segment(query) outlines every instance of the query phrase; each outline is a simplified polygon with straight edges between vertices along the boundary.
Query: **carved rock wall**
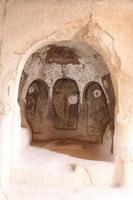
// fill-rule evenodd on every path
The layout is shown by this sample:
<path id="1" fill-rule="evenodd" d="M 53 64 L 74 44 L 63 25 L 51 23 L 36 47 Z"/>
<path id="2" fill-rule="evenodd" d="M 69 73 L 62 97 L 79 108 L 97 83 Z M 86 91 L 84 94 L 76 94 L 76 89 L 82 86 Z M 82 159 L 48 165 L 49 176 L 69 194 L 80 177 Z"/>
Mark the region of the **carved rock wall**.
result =
<path id="1" fill-rule="evenodd" d="M 133 91 L 132 87 L 133 83 L 133 58 L 132 54 L 133 50 L 133 4 L 132 0 L 115 1 L 95 0 L 88 1 L 88 0 L 81 1 L 81 0 L 58 1 L 52 0 L 48 1 L 38 0 L 27 1 L 23 0 L 19 1 L 14 0 L 4 1 L 4 0 L 0 2 L 0 21 L 2 41 L 0 55 L 0 83 L 2 87 L 0 89 L 0 102 L 1 128 L 0 132 L 1 144 L 0 146 L 1 150 L 0 161 L 2 168 L 1 173 L 7 175 L 7 172 L 16 157 L 16 152 L 20 151 L 18 144 L 19 144 L 21 138 L 19 121 L 20 115 L 17 101 L 19 82 L 23 68 L 29 56 L 39 48 L 55 41 L 74 40 L 87 43 L 93 46 L 104 58 L 110 70 L 116 96 L 115 149 L 117 159 L 125 162 L 130 161 L 133 156 L 133 138 L 132 134 L 133 130 Z M 132 183 L 133 178 L 130 178 L 131 167 L 126 167 L 126 175 L 127 179 L 125 179 L 127 183 Z M 6 156 L 3 156 L 3 152 L 6 152 Z M 4 125 L 8 123 L 8 127 Z"/>
<path id="2" fill-rule="evenodd" d="M 75 42 L 62 42 L 49 45 L 35 52 L 28 60 L 23 70 L 19 91 L 19 103 L 21 108 L 22 126 L 26 128 L 27 120 L 30 125 L 32 130 L 32 136 L 33 140 L 40 140 L 56 138 L 69 138 L 87 140 L 93 142 L 102 142 L 103 136 L 105 132 L 107 125 L 114 123 L 114 113 L 115 101 L 114 92 L 111 81 L 108 68 L 103 59 L 91 46 Z"/>

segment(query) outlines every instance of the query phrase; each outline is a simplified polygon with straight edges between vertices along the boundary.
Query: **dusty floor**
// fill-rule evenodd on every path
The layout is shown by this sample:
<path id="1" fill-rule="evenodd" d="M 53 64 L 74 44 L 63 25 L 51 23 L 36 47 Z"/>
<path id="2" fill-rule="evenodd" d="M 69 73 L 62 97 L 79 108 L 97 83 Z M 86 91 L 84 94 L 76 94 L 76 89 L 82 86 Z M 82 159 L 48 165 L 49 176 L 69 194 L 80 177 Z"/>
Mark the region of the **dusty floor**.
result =
<path id="1" fill-rule="evenodd" d="M 110 145 L 107 144 L 109 143 L 100 144 L 93 144 L 86 142 L 82 142 L 74 140 L 69 140 L 64 139 L 66 140 L 57 140 L 42 142 L 35 142 L 31 144 L 34 146 L 56 152 L 67 155 L 70 155 L 78 158 L 92 160 L 110 161 L 109 162 L 113 161 L 113 157 L 110 150 Z"/>
<path id="2" fill-rule="evenodd" d="M 26 147 L 22 154 L 20 159 L 14 168 L 11 173 L 10 179 L 10 183 L 7 190 L 5 191 L 6 199 L 11 200 L 94 200 L 101 199 L 105 200 L 120 199 L 128 199 L 132 200 L 133 198 L 132 193 L 125 190 L 112 187 L 113 167 L 113 162 L 98 161 L 99 159 L 103 160 L 107 160 L 107 153 L 102 158 L 102 146 L 89 145 L 81 145 L 80 143 L 69 141 L 65 143 L 58 141 L 43 143 Z M 96 160 L 86 160 L 92 158 L 92 157 Z M 112 159 L 110 155 L 108 161 Z"/>

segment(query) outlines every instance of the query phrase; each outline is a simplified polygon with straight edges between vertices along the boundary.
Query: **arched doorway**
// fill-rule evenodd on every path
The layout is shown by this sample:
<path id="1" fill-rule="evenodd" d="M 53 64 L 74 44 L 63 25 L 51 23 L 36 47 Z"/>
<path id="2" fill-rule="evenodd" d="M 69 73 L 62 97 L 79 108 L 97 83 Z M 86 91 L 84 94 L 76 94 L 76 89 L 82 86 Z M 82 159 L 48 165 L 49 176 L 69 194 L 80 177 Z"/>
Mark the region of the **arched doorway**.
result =
<path id="1" fill-rule="evenodd" d="M 33 139 L 34 141 L 34 136 L 35 134 L 39 134 L 44 131 L 43 130 L 43 129 L 46 123 L 47 108 L 48 96 L 48 87 L 46 83 L 42 80 L 40 79 L 36 79 L 38 80 L 34 80 L 30 85 L 27 91 L 26 98 L 26 118 L 31 128 L 33 135 Z"/>
<path id="2" fill-rule="evenodd" d="M 97 136 L 97 139 L 99 143 L 102 143 L 103 139 L 103 134 L 104 136 L 105 131 L 110 119 L 109 117 L 109 113 L 106 96 L 105 95 L 103 90 L 99 83 L 95 82 L 90 82 L 87 86 L 84 93 L 86 110 L 87 118 L 87 131 L 89 135 L 93 135 Z"/>
<path id="3" fill-rule="evenodd" d="M 63 78 L 65 79 L 61 79 L 57 80 L 54 86 L 53 91 L 53 103 L 54 117 L 53 124 L 54 128 L 59 129 L 64 129 L 68 130 L 75 129 L 77 128 L 78 120 L 78 111 L 79 95 L 79 91 L 77 85 L 74 80 Z"/>

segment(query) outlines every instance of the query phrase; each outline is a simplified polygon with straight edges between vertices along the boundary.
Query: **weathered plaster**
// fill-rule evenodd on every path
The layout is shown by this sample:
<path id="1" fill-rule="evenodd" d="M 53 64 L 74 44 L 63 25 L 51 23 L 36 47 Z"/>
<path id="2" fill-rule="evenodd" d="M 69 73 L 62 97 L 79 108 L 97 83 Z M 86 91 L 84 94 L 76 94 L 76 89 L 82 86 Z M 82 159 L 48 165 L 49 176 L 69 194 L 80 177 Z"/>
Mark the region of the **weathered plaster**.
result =
<path id="1" fill-rule="evenodd" d="M 91 141 L 96 142 L 102 142 L 102 138 L 104 133 L 100 134 L 100 128 L 104 130 L 109 122 L 111 125 L 114 121 L 114 109 L 115 103 L 114 94 L 111 82 L 109 78 L 109 71 L 107 66 L 101 55 L 90 46 L 88 44 L 70 41 L 65 42 L 60 42 L 45 46 L 34 53 L 30 57 L 26 63 L 22 75 L 24 79 L 20 82 L 19 96 L 18 94 L 20 109 L 21 107 L 21 121 L 22 127 L 27 127 L 26 116 L 26 112 L 28 115 L 29 121 L 34 130 L 32 135 L 34 136 L 34 140 L 43 140 L 53 138 L 70 138 L 70 137 L 78 139 Z M 77 125 L 75 130 L 68 130 L 67 134 L 65 130 L 58 130 L 54 129 L 52 122 L 52 117 L 59 122 L 60 117 L 56 119 L 55 118 L 53 107 L 53 96 L 55 83 L 62 78 L 72 80 L 76 83 L 78 90 L 78 103 L 77 112 Z M 48 102 L 45 111 L 37 110 L 39 105 L 30 110 L 31 111 L 26 110 L 27 91 L 32 83 L 38 79 L 47 85 L 48 91 Z M 91 102 L 93 109 L 91 111 L 90 117 L 87 118 L 86 101 L 87 101 L 85 96 L 87 87 L 93 82 L 97 83 L 101 88 L 95 85 L 94 89 L 96 87 L 100 88 L 101 93 L 100 97 L 101 101 L 97 99 L 94 95 L 91 95 Z M 92 104 L 98 100 L 101 104 L 99 102 L 99 113 L 102 113 L 99 115 L 99 122 L 97 116 L 97 123 L 95 123 L 92 116 L 94 108 L 97 107 Z M 38 86 L 33 85 L 35 94 L 30 94 L 28 104 L 30 109 L 33 101 L 36 102 L 36 91 L 38 94 Z M 107 77 L 106 81 L 107 85 L 107 88 L 104 87 L 103 80 Z M 106 104 L 107 111 L 109 108 L 109 112 L 107 112 L 104 106 L 102 106 Z M 59 97 L 58 101 L 62 102 L 62 106 L 64 104 Z M 65 118 L 63 110 L 62 117 L 60 118 Z M 105 112 L 107 114 L 105 118 L 103 117 Z M 40 123 L 40 118 L 43 114 L 43 117 Z M 108 121 L 109 114 L 110 112 L 110 120 Z M 99 127 L 96 132 L 93 130 Z M 87 124 L 90 124 L 88 128 L 86 128 Z M 30 116 L 29 112 L 32 112 L 31 116 Z M 104 120 L 106 121 L 105 126 L 104 125 Z M 72 95 L 70 100 L 73 100 Z M 63 94 L 65 99 L 67 97 Z M 43 100 L 40 101 L 43 103 Z M 102 107 L 100 110 L 101 105 Z"/>
<path id="2" fill-rule="evenodd" d="M 6 3 L 6 13 L 5 10 L 5 1 L 0 2 L 1 15 L 0 26 L 4 25 L 1 33 L 2 37 L 1 56 L 0 61 L 1 65 L 0 72 L 0 80 L 1 88 L 0 92 L 1 96 L 0 101 L 0 109 L 1 119 L 7 123 L 9 127 L 7 131 L 1 124 L 1 136 L 5 134 L 5 139 L 11 133 L 15 136 L 19 130 L 15 124 L 17 119 L 14 117 L 14 125 L 11 116 L 15 116 L 14 113 L 18 112 L 17 117 L 20 115 L 17 103 L 17 97 L 20 77 L 25 63 L 29 56 L 38 49 L 51 43 L 64 40 L 74 40 L 88 43 L 94 47 L 103 57 L 109 68 L 114 86 L 117 101 L 116 104 L 116 129 L 115 140 L 118 145 L 119 142 L 119 148 L 123 148 L 123 145 L 127 147 L 131 140 L 133 128 L 132 127 L 133 120 L 132 116 L 133 114 L 132 109 L 133 105 L 132 101 L 133 97 L 132 82 L 133 84 L 133 59 L 132 55 L 133 49 L 133 2 L 130 0 L 117 1 L 113 0 L 109 1 L 101 0 L 103 1 L 89 1 L 85 0 L 81 2 L 80 0 L 58 1 L 51 0 L 49 1 L 37 0 L 39 1 L 11 0 Z M 8 152 L 12 152 L 16 153 L 14 149 Z M 117 150 L 118 157 L 122 157 L 121 156 Z M 13 125 L 17 128 L 11 129 Z M 5 144 L 4 146 L 5 150 L 7 147 Z M 132 148 L 130 149 L 133 155 Z M 126 140 L 122 141 L 124 137 Z M 12 146 L 14 147 L 12 139 Z"/>

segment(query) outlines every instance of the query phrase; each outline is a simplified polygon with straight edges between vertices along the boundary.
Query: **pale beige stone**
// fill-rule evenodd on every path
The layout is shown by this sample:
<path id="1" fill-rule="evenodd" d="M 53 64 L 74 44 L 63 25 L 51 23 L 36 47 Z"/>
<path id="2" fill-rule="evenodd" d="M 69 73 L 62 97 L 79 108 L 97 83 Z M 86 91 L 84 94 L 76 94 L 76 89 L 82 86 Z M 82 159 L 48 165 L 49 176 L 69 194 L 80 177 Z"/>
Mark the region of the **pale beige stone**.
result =
<path id="1" fill-rule="evenodd" d="M 111 1 L 105 0 L 82 0 L 57 1 L 51 0 L 47 1 L 41 0 L 35 1 L 37 0 L 12 0 L 6 1 L 2 0 L 0 3 L 0 39 L 1 43 L 0 60 L 0 124 L 0 156 L 1 184 L 5 184 L 8 179 L 8 174 L 11 168 L 16 161 L 24 145 L 28 143 L 30 139 L 26 142 L 21 142 L 20 112 L 17 101 L 19 82 L 23 68 L 29 56 L 39 48 L 51 43 L 64 40 L 77 41 L 88 43 L 98 51 L 105 60 L 109 68 L 111 74 L 116 96 L 115 138 L 115 152 L 116 166 L 115 181 L 119 170 L 122 172 L 116 182 L 118 185 L 122 183 L 126 186 L 133 186 L 132 164 L 133 150 L 133 124 L 133 70 L 133 0 L 109 0 Z"/>

